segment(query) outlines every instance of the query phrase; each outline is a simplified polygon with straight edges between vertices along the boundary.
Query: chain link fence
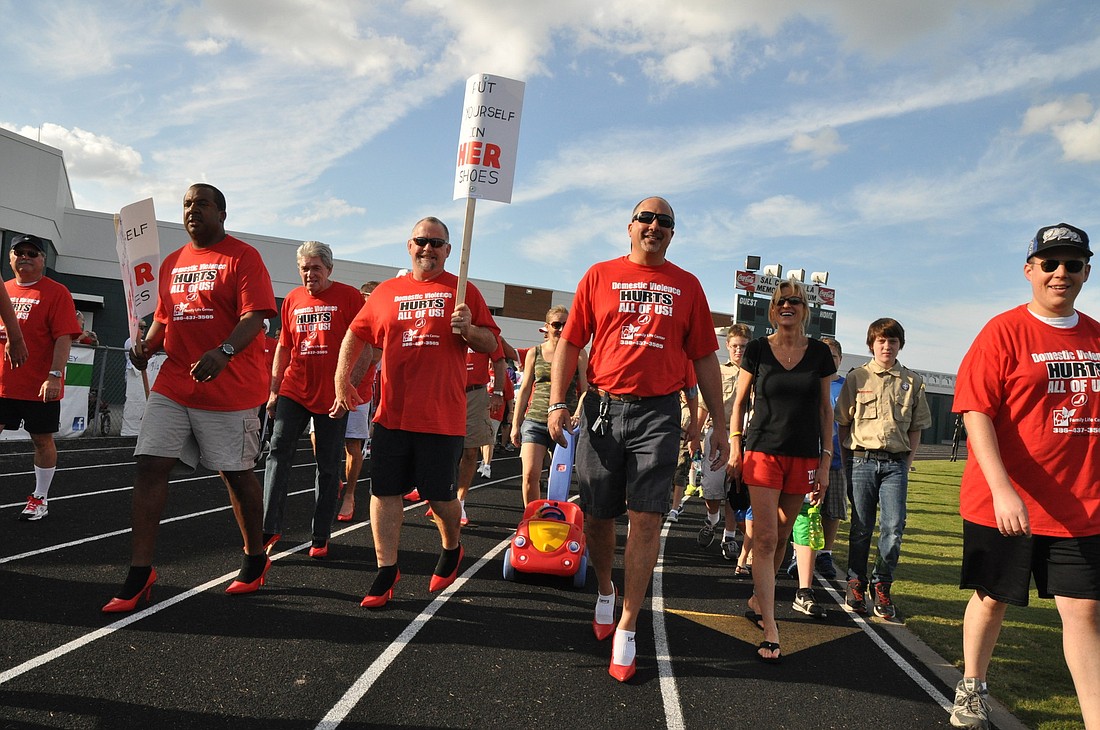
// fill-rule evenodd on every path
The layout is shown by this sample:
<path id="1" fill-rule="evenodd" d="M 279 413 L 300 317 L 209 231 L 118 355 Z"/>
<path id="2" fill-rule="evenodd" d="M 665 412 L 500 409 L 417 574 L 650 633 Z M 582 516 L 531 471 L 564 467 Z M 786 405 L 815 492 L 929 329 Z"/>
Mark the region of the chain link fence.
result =
<path id="1" fill-rule="evenodd" d="M 127 370 L 128 357 L 125 348 L 101 345 L 94 347 L 95 352 L 88 394 L 88 418 L 85 435 L 92 436 L 102 436 L 121 435 L 127 392 L 127 379 L 134 376 Z"/>

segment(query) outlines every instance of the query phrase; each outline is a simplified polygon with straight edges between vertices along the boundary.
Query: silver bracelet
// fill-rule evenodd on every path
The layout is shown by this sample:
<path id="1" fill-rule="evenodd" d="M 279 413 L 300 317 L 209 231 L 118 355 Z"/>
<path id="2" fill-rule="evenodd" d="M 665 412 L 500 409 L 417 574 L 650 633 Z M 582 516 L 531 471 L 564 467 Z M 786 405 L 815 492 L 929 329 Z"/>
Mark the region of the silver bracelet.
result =
<path id="1" fill-rule="evenodd" d="M 548 414 L 557 410 L 568 410 L 568 405 L 565 403 L 556 403 L 548 406 L 547 412 Z"/>

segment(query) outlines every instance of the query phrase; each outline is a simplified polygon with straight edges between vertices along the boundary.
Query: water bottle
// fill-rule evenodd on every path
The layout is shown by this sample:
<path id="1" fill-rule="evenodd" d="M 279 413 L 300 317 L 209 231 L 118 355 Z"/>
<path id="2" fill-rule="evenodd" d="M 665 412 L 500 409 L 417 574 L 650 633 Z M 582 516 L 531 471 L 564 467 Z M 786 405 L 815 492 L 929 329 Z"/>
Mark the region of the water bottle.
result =
<path id="1" fill-rule="evenodd" d="M 815 551 L 823 549 L 825 545 L 823 528 L 821 514 L 819 506 L 811 505 L 807 511 L 807 515 L 809 526 L 809 546 Z"/>

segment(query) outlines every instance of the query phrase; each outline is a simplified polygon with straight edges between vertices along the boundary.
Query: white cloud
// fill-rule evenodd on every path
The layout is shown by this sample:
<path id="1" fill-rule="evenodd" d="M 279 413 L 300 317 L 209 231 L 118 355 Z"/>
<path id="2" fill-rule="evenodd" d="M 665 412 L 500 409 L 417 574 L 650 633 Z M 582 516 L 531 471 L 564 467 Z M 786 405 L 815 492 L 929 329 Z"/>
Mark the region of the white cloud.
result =
<path id="1" fill-rule="evenodd" d="M 1053 133 L 1055 137 L 1062 146 L 1064 158 L 1068 161 L 1079 162 L 1095 162 L 1100 161 L 1100 113 L 1096 113 L 1090 121 L 1074 121 L 1055 127 Z"/>
<path id="2" fill-rule="evenodd" d="M 69 177 L 92 179 L 103 178 L 116 180 L 136 177 L 141 173 L 142 157 L 134 148 L 116 142 L 110 138 L 75 127 L 71 130 L 52 123 L 45 123 L 39 128 L 25 126 L 21 128 L 6 124 L 0 125 L 21 135 L 59 149 L 63 152 Z"/>
<path id="3" fill-rule="evenodd" d="M 1087 118 L 1094 110 L 1087 94 L 1081 93 L 1065 99 L 1061 99 L 1029 108 L 1025 113 L 1021 129 L 1024 134 L 1032 134 L 1046 131 L 1055 126 L 1069 122 Z"/>
<path id="4" fill-rule="evenodd" d="M 813 236 L 833 229 L 834 225 L 820 205 L 809 203 L 797 197 L 789 195 L 778 195 L 747 205 L 738 229 L 754 231 L 754 237 L 758 239 Z"/>
<path id="5" fill-rule="evenodd" d="M 366 208 L 350 205 L 346 200 L 330 197 L 326 199 L 316 202 L 309 206 L 308 212 L 300 216 L 289 217 L 285 220 L 289 225 L 303 227 L 324 221 L 329 221 L 355 215 L 362 215 L 366 212 Z"/>
<path id="6" fill-rule="evenodd" d="M 190 52 L 197 56 L 216 55 L 224 51 L 229 45 L 227 41 L 208 37 L 206 38 L 186 41 L 185 45 Z"/>
<path id="7" fill-rule="evenodd" d="M 798 133 L 791 139 L 788 145 L 788 151 L 795 153 L 808 153 L 814 160 L 813 168 L 818 169 L 827 164 L 829 158 L 847 149 L 846 145 L 840 142 L 840 135 L 833 127 L 825 127 L 816 134 Z"/>

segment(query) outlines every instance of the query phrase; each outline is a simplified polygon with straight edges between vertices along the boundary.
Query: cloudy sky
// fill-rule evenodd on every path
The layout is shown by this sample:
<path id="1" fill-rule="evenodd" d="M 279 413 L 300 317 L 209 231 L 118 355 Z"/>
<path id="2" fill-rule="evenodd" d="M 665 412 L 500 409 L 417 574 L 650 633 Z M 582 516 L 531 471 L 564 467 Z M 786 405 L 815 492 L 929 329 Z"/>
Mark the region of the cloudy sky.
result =
<path id="1" fill-rule="evenodd" d="M 205 0 L 29 2 L 0 0 L 4 74 L 0 75 L 0 125 L 63 150 L 77 207 L 107 212 L 152 195 L 160 218 L 175 221 L 186 184 L 205 179 L 227 192 L 230 229 L 331 243 L 339 257 L 404 266 L 407 230 L 423 214 L 440 215 L 460 237 L 465 204 L 451 199 L 465 78 L 486 72 L 527 82 L 513 202 L 478 204 L 470 275 L 571 291 L 589 264 L 626 252 L 630 209 L 647 194 L 665 195 L 678 213 L 670 258 L 700 276 L 714 310 L 734 311 L 734 274 L 749 253 L 790 269 L 827 270 L 837 294 L 838 336 L 849 352 L 860 352 L 869 321 L 891 315 L 906 325 L 908 343 L 902 361 L 923 369 L 953 372 L 975 333 L 990 316 L 1029 298 L 1022 272 L 1026 244 L 1039 226 L 1066 220 L 1100 236 L 1100 2 L 1035 0 L 671 0 L 410 0 Z M 1080 309 L 1100 317 L 1100 281 L 1078 301 Z"/>

